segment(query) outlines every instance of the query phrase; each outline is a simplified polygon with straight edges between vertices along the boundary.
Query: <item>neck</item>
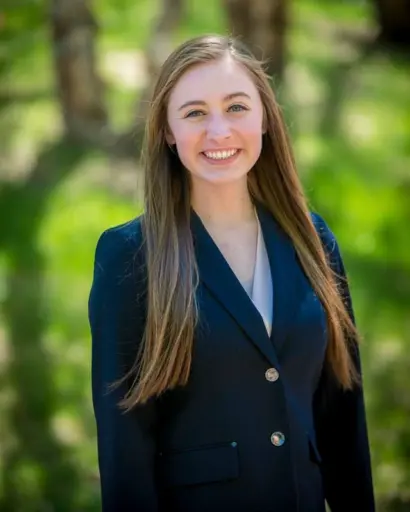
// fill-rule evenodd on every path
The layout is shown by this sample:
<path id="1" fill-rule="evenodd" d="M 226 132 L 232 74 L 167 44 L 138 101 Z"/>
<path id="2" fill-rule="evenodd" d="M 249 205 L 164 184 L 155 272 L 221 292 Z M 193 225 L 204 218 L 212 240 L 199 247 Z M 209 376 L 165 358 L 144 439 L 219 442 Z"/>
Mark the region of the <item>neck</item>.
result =
<path id="1" fill-rule="evenodd" d="M 254 206 L 249 193 L 246 180 L 238 180 L 235 184 L 230 183 L 225 185 L 215 185 L 204 182 L 199 184 L 193 182 L 191 192 L 191 205 L 204 223 L 210 226 L 217 226 L 221 228 L 227 228 L 234 227 L 249 222 L 254 222 L 255 218 Z"/>

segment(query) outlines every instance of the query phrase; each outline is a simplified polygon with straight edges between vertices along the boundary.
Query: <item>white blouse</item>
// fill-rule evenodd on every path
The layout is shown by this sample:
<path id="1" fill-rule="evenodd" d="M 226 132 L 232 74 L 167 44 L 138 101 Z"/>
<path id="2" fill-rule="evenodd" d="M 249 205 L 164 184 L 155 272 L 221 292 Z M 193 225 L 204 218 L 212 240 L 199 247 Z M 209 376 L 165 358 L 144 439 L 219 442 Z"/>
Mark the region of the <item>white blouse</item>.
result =
<path id="1" fill-rule="evenodd" d="M 261 316 L 263 320 L 269 336 L 270 336 L 272 327 L 273 299 L 273 286 L 268 256 L 259 219 L 258 220 L 258 228 L 257 243 L 256 258 L 253 281 L 249 287 L 246 283 L 242 283 L 244 287 Z"/>

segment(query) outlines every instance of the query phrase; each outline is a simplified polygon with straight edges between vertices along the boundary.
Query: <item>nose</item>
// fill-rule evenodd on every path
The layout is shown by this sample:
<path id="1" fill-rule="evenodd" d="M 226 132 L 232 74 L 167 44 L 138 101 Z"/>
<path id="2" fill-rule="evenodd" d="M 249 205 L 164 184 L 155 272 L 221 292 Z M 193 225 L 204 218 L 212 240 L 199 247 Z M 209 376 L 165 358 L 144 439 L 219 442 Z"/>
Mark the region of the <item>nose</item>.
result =
<path id="1" fill-rule="evenodd" d="M 223 140 L 229 138 L 231 135 L 231 129 L 230 124 L 228 120 L 221 116 L 210 116 L 207 127 L 207 137 L 212 140 Z"/>

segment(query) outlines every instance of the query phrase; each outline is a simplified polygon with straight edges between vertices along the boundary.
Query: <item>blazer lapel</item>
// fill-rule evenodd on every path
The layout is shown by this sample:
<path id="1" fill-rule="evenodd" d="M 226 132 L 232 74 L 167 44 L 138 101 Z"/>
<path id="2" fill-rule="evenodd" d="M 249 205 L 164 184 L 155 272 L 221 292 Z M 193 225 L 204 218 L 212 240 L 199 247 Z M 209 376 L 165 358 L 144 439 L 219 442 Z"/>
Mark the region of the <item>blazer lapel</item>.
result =
<path id="1" fill-rule="evenodd" d="M 224 257 L 199 217 L 193 209 L 191 209 L 191 227 L 194 239 L 195 251 L 201 279 L 209 291 L 230 314 L 264 356 L 265 356 L 274 367 L 279 365 L 274 347 L 268 335 L 261 316 Z"/>
<path id="2" fill-rule="evenodd" d="M 283 231 L 269 211 L 261 205 L 257 203 L 257 211 L 262 230 L 270 264 L 274 291 L 273 296 L 273 310 L 271 340 L 278 355 L 283 346 L 290 326 L 295 322 L 298 310 L 304 295 L 308 290 L 308 282 L 298 261 L 296 252 L 290 239 Z"/>

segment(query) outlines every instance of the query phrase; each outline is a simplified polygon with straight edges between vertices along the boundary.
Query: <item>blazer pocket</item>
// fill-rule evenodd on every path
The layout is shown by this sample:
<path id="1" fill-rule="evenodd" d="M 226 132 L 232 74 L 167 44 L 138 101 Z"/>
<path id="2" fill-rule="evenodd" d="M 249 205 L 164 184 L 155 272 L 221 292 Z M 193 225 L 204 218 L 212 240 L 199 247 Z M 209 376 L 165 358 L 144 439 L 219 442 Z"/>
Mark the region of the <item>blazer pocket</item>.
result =
<path id="1" fill-rule="evenodd" d="M 161 481 L 166 487 L 195 485 L 230 480 L 238 478 L 239 472 L 239 463 L 237 442 L 228 442 L 215 445 L 211 445 L 190 449 L 165 453 L 160 456 L 160 464 L 159 468 Z"/>

